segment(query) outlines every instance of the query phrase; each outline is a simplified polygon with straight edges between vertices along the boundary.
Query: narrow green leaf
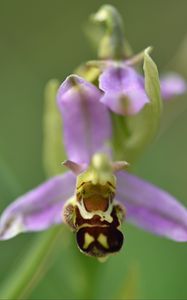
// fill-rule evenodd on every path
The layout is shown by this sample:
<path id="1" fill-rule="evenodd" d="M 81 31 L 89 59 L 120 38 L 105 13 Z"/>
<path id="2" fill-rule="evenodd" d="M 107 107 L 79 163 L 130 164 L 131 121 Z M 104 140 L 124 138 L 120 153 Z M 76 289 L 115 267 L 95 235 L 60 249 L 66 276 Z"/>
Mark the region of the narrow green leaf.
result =
<path id="1" fill-rule="evenodd" d="M 152 131 L 155 133 L 159 126 L 161 113 L 162 111 L 162 104 L 160 92 L 160 87 L 159 76 L 156 64 L 154 62 L 149 55 L 149 53 L 151 50 L 151 48 L 147 48 L 144 53 L 144 66 L 143 66 L 145 77 L 145 88 L 150 100 L 149 111 L 149 116 L 151 113 L 153 117 L 154 116 L 153 120 L 149 122 L 152 124 Z M 150 119 L 152 119 L 150 116 Z"/>
<path id="2" fill-rule="evenodd" d="M 44 109 L 43 130 L 44 134 L 43 143 L 43 162 L 45 171 L 48 176 L 52 176 L 62 172 L 61 162 L 65 160 L 65 153 L 62 138 L 62 120 L 56 104 L 56 94 L 59 87 L 59 81 L 52 78 L 47 84 L 45 90 L 45 105 Z"/>
<path id="3" fill-rule="evenodd" d="M 130 120 L 130 126 L 133 131 L 132 137 L 129 141 L 129 145 L 130 149 L 135 150 L 131 154 L 134 159 L 141 154 L 144 149 L 152 142 L 159 128 L 160 124 L 160 119 L 162 111 L 162 102 L 160 92 L 160 86 L 158 70 L 156 65 L 149 55 L 151 48 L 147 48 L 144 53 L 144 62 L 143 67 L 145 79 L 145 89 L 150 101 L 139 114 Z"/>

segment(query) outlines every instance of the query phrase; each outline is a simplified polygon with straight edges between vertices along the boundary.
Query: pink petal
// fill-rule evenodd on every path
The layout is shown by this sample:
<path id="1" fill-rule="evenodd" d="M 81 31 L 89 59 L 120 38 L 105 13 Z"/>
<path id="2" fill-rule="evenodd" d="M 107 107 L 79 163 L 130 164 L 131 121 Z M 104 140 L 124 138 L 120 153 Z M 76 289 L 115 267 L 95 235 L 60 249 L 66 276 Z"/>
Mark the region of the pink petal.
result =
<path id="1" fill-rule="evenodd" d="M 75 75 L 71 75 L 63 82 L 59 89 L 57 97 L 58 105 L 62 115 L 64 126 L 64 142 L 69 160 L 71 160 L 77 163 L 89 163 L 92 156 L 95 152 L 104 151 L 106 146 L 106 144 L 111 135 L 111 127 L 109 114 L 107 109 L 99 100 L 101 96 L 101 92 L 93 85 L 87 82 L 83 79 Z"/>
<path id="2" fill-rule="evenodd" d="M 116 197 L 118 201 L 125 205 L 127 212 L 127 219 L 134 224 L 139 227 L 152 232 L 156 234 L 165 236 L 176 241 L 187 241 L 187 209 L 171 195 L 165 191 L 160 189 L 153 185 L 128 173 L 122 172 L 117 172 L 117 180 L 118 184 Z"/>
<path id="3" fill-rule="evenodd" d="M 73 195 L 75 187 L 76 179 L 72 172 L 68 172 L 63 175 L 60 175 L 52 178 L 37 187 L 29 192 L 22 196 L 17 199 L 6 208 L 2 215 L 0 219 L 0 239 L 3 240 L 11 238 L 18 234 L 22 232 L 31 231 L 38 231 L 46 229 L 51 226 L 62 222 L 62 212 L 63 206 L 67 199 Z"/>
<path id="4" fill-rule="evenodd" d="M 113 66 L 106 69 L 102 74 L 99 79 L 99 85 L 100 89 L 104 91 L 104 94 L 100 101 L 107 106 L 113 111 L 118 114 L 125 115 L 131 115 L 136 114 L 143 108 L 146 103 L 149 103 L 149 100 L 146 94 L 144 87 L 144 80 L 133 68 L 127 67 L 119 67 Z"/>

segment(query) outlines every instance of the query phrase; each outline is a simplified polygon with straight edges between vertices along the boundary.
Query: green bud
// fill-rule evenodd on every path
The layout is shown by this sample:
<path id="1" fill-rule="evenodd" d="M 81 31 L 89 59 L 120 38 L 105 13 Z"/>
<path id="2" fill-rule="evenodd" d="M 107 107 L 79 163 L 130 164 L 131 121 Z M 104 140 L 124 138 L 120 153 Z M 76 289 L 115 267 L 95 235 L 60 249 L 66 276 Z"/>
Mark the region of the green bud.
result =
<path id="1" fill-rule="evenodd" d="M 99 39 L 98 54 L 99 59 L 124 59 L 131 55 L 132 52 L 128 43 L 125 38 L 125 41 L 124 39 L 123 22 L 121 17 L 117 10 L 113 6 L 109 5 L 104 5 L 99 9 L 97 13 L 93 14 L 91 17 L 91 21 L 97 26 L 99 26 L 100 32 L 98 35 Z M 93 35 L 93 29 L 90 33 L 90 35 Z M 96 29 L 95 27 L 95 31 L 98 32 Z"/>

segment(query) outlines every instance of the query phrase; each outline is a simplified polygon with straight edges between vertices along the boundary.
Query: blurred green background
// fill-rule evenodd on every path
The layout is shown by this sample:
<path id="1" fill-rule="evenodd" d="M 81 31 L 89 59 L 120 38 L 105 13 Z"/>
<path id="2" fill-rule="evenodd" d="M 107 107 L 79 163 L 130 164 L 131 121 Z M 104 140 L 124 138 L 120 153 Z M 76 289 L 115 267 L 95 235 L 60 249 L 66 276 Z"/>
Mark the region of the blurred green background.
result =
<path id="1" fill-rule="evenodd" d="M 43 93 L 46 82 L 51 78 L 58 78 L 62 81 L 78 64 L 89 59 L 95 58 L 95 53 L 83 33 L 89 14 L 96 11 L 105 2 L 100 0 L 88 1 L 84 0 L 74 1 L 53 0 L 25 1 L 21 0 L 11 1 L 0 0 L 0 206 L 1 210 L 17 196 L 34 187 L 44 180 L 45 176 L 42 165 L 42 129 Z M 126 242 L 123 250 L 103 264 L 80 254 L 76 247 L 73 235 L 65 227 L 56 252 L 47 262 L 48 271 L 38 283 L 27 299 L 171 299 L 187 299 L 187 293 L 187 244 L 176 243 L 140 230 L 126 223 L 124 230 L 126 237 Z M 128 0 L 124 1 L 108 1 L 117 7 L 125 20 L 125 32 L 136 53 L 149 45 L 154 45 L 154 52 L 153 56 L 158 65 L 160 71 L 167 68 L 187 33 L 187 21 L 186 17 L 187 5 L 187 0 Z M 185 110 L 187 98 L 183 97 L 171 104 L 171 111 L 182 110 L 181 114 L 149 149 L 135 167 L 136 174 L 171 192 L 187 206 L 187 110 Z M 24 255 L 31 249 L 33 240 L 42 238 L 43 233 L 21 235 L 9 241 L 0 243 L 0 282 L 3 283 L 18 267 L 24 260 Z M 171 64 L 175 69 L 187 74 L 187 61 L 180 57 L 180 66 L 175 63 Z"/>

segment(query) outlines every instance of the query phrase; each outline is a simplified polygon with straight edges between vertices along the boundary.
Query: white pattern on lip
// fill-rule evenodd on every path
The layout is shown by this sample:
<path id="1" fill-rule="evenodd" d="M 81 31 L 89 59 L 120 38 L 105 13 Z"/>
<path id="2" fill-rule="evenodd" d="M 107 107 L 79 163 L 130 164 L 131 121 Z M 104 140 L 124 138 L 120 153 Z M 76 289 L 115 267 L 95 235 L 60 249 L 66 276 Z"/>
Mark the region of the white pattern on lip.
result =
<path id="1" fill-rule="evenodd" d="M 85 207 L 84 204 L 83 199 L 81 199 L 81 202 L 77 202 L 77 205 L 79 209 L 81 216 L 85 219 L 91 219 L 96 215 L 100 217 L 101 219 L 101 221 L 106 221 L 110 223 L 112 223 L 113 219 L 111 216 L 112 211 L 113 207 L 113 205 L 111 204 L 109 204 L 108 209 L 105 211 L 104 212 L 100 210 L 92 212 L 88 212 Z"/>

